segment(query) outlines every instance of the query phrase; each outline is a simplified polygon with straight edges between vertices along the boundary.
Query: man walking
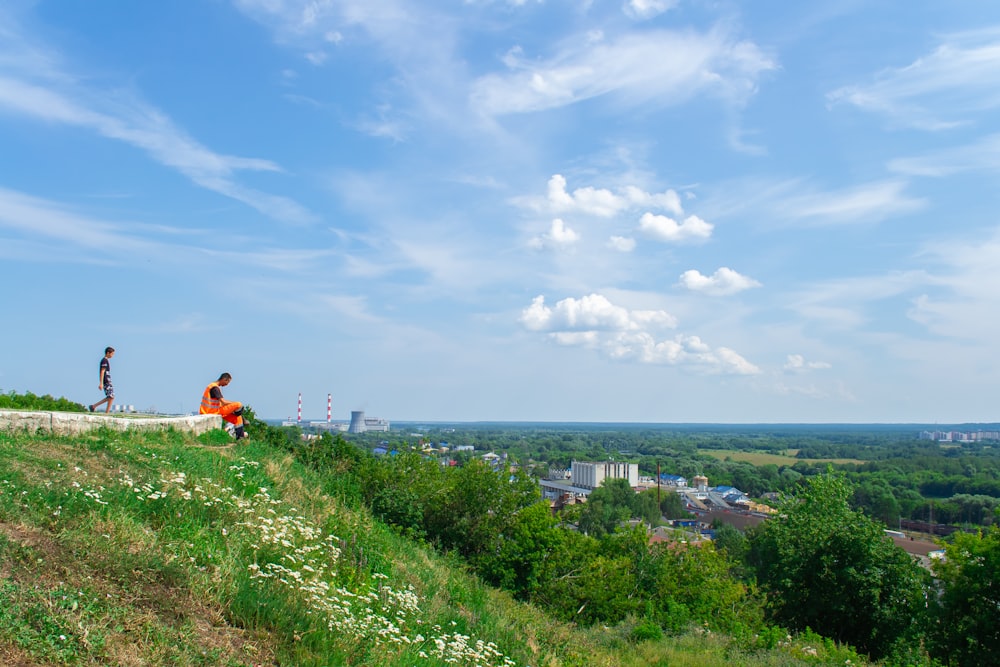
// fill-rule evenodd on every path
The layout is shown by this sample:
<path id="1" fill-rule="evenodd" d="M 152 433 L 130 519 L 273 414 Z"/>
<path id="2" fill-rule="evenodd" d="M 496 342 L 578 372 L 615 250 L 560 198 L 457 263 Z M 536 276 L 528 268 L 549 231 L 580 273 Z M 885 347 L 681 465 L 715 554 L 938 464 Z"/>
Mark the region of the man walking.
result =
<path id="1" fill-rule="evenodd" d="M 94 412 L 97 407 L 106 403 L 106 413 L 110 412 L 111 407 L 114 399 L 114 390 L 111 378 L 110 365 L 110 359 L 115 355 L 115 348 L 108 346 L 105 350 L 105 356 L 100 360 L 99 371 L 99 389 L 104 391 L 105 398 L 97 403 L 88 406 L 89 412 Z"/>
<path id="2" fill-rule="evenodd" d="M 243 413 L 243 407 L 240 402 L 228 401 L 223 398 L 221 388 L 226 386 L 231 382 L 232 376 L 227 372 L 223 372 L 216 381 L 211 383 L 205 388 L 202 399 L 200 409 L 200 414 L 219 414 L 223 420 L 234 425 L 236 439 L 239 440 L 248 437 L 244 430 Z"/>

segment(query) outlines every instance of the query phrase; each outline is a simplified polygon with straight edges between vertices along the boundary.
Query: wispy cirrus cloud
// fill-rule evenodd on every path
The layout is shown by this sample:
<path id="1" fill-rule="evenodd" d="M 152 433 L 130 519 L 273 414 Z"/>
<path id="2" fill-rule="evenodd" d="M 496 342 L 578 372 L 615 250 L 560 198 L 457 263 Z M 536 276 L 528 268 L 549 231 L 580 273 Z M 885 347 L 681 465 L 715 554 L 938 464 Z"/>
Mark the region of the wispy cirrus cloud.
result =
<path id="1" fill-rule="evenodd" d="M 923 199 L 908 196 L 904 193 L 908 183 L 902 180 L 886 180 L 832 191 L 791 194 L 773 201 L 773 207 L 778 214 L 785 218 L 818 225 L 838 225 L 880 221 L 889 217 L 919 210 L 927 204 Z"/>
<path id="2" fill-rule="evenodd" d="M 872 310 L 873 304 L 905 296 L 916 291 L 940 284 L 941 280 L 924 270 L 896 271 L 884 274 L 837 279 L 815 283 L 790 294 L 789 307 L 804 319 L 841 331 L 860 330 L 869 325 L 875 314 Z"/>
<path id="3" fill-rule="evenodd" d="M 883 115 L 898 125 L 933 131 L 948 129 L 969 122 L 975 115 L 996 110 L 1000 105 L 1000 26 L 946 35 L 934 50 L 901 67 L 886 68 L 876 74 L 870 83 L 845 86 L 828 93 L 827 98 L 831 104 L 850 104 L 862 110 Z"/>
<path id="4" fill-rule="evenodd" d="M 40 198 L 0 187 L 0 231 L 5 231 L 24 248 L 44 248 L 48 253 L 39 253 L 39 259 L 50 253 L 66 262 L 90 263 L 145 264 L 145 258 L 156 257 L 158 263 L 215 265 L 219 260 L 234 260 L 239 266 L 249 266 L 293 274 L 316 267 L 333 255 L 331 250 L 271 248 L 253 251 L 237 251 L 228 248 L 226 243 L 218 243 L 218 248 L 209 245 L 214 237 L 203 238 L 205 245 L 199 246 L 175 242 L 177 238 L 192 239 L 192 231 L 156 225 L 141 225 L 100 220 L 79 212 L 61 203 Z"/>
<path id="5" fill-rule="evenodd" d="M 889 162 L 888 167 L 891 171 L 907 175 L 931 177 L 942 177 L 969 171 L 1000 171 L 1000 134 L 992 134 L 968 144 L 926 153 L 925 155 L 893 159 Z"/>
<path id="6" fill-rule="evenodd" d="M 512 49 L 504 59 L 508 72 L 483 75 L 472 84 L 471 100 L 473 107 L 488 116 L 533 112 L 565 106 L 601 96 L 614 94 L 632 104 L 676 105 L 703 94 L 716 95 L 740 101 L 751 95 L 761 74 L 775 68 L 775 63 L 755 44 L 734 39 L 725 30 L 717 29 L 705 33 L 659 30 L 626 34 L 609 38 L 600 33 L 570 36 L 558 44 L 553 55 L 546 59 L 525 57 L 519 48 Z"/>
<path id="7" fill-rule="evenodd" d="M 0 43 L 0 110 L 19 115 L 44 123 L 52 123 L 89 130 L 103 137 L 128 144 L 144 152 L 154 161 L 180 173 L 199 186 L 243 203 L 274 219 L 292 223 L 313 222 L 317 217 L 291 198 L 260 191 L 242 184 L 236 176 L 240 171 L 281 172 L 282 168 L 270 160 L 220 154 L 203 145 L 179 127 L 165 114 L 133 94 L 118 88 L 99 88 L 80 84 L 60 54 L 35 43 L 21 34 L 11 15 L 0 15 L 5 40 Z"/>

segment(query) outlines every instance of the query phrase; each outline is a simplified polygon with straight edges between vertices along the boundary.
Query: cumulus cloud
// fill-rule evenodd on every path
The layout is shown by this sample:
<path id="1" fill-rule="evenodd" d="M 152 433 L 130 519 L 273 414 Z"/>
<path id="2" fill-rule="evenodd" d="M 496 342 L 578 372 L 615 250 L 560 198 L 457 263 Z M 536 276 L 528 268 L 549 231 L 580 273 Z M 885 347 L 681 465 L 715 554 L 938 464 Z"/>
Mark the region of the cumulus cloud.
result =
<path id="1" fill-rule="evenodd" d="M 523 197 L 515 199 L 514 203 L 538 212 L 558 214 L 574 213 L 604 218 L 610 218 L 627 211 L 642 208 L 660 210 L 677 215 L 683 214 L 680 198 L 674 190 L 669 189 L 661 193 L 651 193 L 633 185 L 624 186 L 616 192 L 606 188 L 582 187 L 568 192 L 566 178 L 560 174 L 555 174 L 548 180 L 546 197 Z"/>
<path id="2" fill-rule="evenodd" d="M 702 341 L 698 336 L 678 335 L 671 339 L 658 341 L 647 332 L 621 333 L 607 343 L 607 352 L 611 358 L 649 364 L 681 366 L 709 374 L 754 375 L 760 372 L 759 368 L 731 349 L 723 347 L 713 349 Z"/>
<path id="3" fill-rule="evenodd" d="M 575 231 L 566 225 L 562 219 L 557 218 L 552 221 L 549 231 L 543 234 L 531 238 L 528 243 L 529 247 L 536 249 L 565 249 L 577 243 L 580 239 L 580 235 Z"/>
<path id="4" fill-rule="evenodd" d="M 639 230 L 653 239 L 664 242 L 677 242 L 706 240 L 711 236 L 714 225 L 705 221 L 694 215 L 689 216 L 680 223 L 669 217 L 649 213 L 645 213 L 640 220 Z"/>
<path id="5" fill-rule="evenodd" d="M 635 239 L 630 237 L 614 236 L 610 236 L 607 246 L 615 250 L 624 253 L 633 251 L 636 245 Z"/>
<path id="6" fill-rule="evenodd" d="M 535 297 L 530 306 L 522 312 L 521 321 L 526 328 L 535 331 L 574 331 L 587 330 L 623 331 L 637 327 L 633 323 L 628 310 L 613 304 L 604 296 L 597 294 L 591 294 L 580 299 L 568 298 L 561 300 L 552 308 L 546 307 L 544 296 Z"/>
<path id="7" fill-rule="evenodd" d="M 544 296 L 538 296 L 521 313 L 520 322 L 527 330 L 544 333 L 557 344 L 598 350 L 611 359 L 641 363 L 680 366 L 711 374 L 750 375 L 760 373 L 759 368 L 731 349 L 724 347 L 712 348 L 697 336 L 679 335 L 666 339 L 657 338 L 658 331 L 676 328 L 676 317 L 662 310 L 630 310 L 614 304 L 601 294 L 592 294 L 579 299 L 569 298 L 561 300 L 552 307 L 546 305 Z"/>
<path id="8" fill-rule="evenodd" d="M 828 362 L 818 361 L 806 361 L 803 355 L 797 354 L 789 354 L 783 369 L 790 372 L 804 372 L 814 370 L 828 369 L 832 367 Z"/>
<path id="9" fill-rule="evenodd" d="M 690 291 L 699 292 L 713 296 L 726 296 L 735 294 L 761 285 L 758 281 L 743 275 L 727 267 L 721 267 L 710 276 L 706 276 L 695 270 L 688 270 L 681 275 L 679 284 Z"/>

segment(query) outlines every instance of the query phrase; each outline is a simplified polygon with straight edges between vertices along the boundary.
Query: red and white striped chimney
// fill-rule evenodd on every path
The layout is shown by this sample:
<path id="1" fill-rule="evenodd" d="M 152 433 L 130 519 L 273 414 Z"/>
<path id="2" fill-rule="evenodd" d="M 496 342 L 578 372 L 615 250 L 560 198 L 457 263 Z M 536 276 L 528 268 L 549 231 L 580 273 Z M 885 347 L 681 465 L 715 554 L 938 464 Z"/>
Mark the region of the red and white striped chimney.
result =
<path id="1" fill-rule="evenodd" d="M 300 392 L 298 395 L 297 422 L 301 425 L 302 417 L 302 395 Z"/>
<path id="2" fill-rule="evenodd" d="M 327 423 L 330 423 L 332 420 L 332 395 L 328 393 L 327 412 Z"/>

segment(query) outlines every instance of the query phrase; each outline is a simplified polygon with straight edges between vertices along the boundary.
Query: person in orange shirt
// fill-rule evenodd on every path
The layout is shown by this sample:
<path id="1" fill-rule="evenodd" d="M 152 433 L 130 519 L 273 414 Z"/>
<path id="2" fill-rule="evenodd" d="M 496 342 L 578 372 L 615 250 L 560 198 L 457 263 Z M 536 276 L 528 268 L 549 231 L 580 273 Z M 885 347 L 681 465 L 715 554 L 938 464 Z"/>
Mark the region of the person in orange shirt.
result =
<path id="1" fill-rule="evenodd" d="M 224 421 L 234 425 L 236 439 L 239 440 L 248 437 L 244 428 L 242 403 L 233 401 L 227 401 L 223 397 L 221 388 L 227 386 L 232 380 L 232 375 L 224 371 L 216 381 L 211 383 L 205 388 L 202 399 L 200 409 L 200 414 L 219 414 Z"/>

